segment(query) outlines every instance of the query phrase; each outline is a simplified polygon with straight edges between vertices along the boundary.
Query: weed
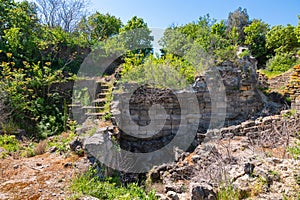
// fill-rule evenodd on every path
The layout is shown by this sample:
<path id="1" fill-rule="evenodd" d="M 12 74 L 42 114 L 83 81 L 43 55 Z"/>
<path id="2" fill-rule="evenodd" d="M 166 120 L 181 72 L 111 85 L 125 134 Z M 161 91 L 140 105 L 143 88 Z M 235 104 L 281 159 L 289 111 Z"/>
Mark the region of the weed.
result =
<path id="1" fill-rule="evenodd" d="M 50 147 L 56 146 L 59 151 L 60 152 L 64 152 L 64 153 L 70 150 L 70 148 L 69 144 L 76 136 L 76 134 L 72 132 L 68 132 L 70 133 L 64 133 L 60 135 L 52 137 L 49 141 L 47 146 Z"/>
<path id="2" fill-rule="evenodd" d="M 2 148 L 6 151 L 4 152 L 2 152 L 1 157 L 5 157 L 10 154 L 19 151 L 21 148 L 21 146 L 19 142 L 15 137 L 14 135 L 0 135 L 0 148 Z"/>
<path id="3" fill-rule="evenodd" d="M 96 170 L 91 169 L 84 174 L 77 177 L 72 181 L 71 186 L 71 191 L 75 192 L 74 199 L 83 195 L 89 195 L 100 199 L 127 200 L 136 199 L 157 200 L 154 190 L 148 193 L 142 188 L 136 184 L 130 184 L 126 186 L 122 186 L 119 181 L 113 178 L 107 178 L 106 180 L 102 180 L 96 176 Z"/>
<path id="4" fill-rule="evenodd" d="M 220 200 L 229 200 L 227 199 L 234 200 L 239 200 L 241 196 L 241 195 L 240 191 L 236 189 L 231 185 L 226 185 L 228 186 L 224 186 L 220 187 L 217 195 L 217 199 Z"/>
<path id="5" fill-rule="evenodd" d="M 2 131 L 3 129 L 4 134 L 9 135 L 11 135 L 15 134 L 17 129 L 18 129 L 18 126 L 11 120 L 9 120 L 9 121 L 5 123 L 1 123 Z"/>
<path id="6" fill-rule="evenodd" d="M 34 149 L 35 156 L 36 155 L 40 155 L 45 153 L 46 152 L 47 142 L 46 140 L 42 140 L 44 141 L 40 141 Z"/>

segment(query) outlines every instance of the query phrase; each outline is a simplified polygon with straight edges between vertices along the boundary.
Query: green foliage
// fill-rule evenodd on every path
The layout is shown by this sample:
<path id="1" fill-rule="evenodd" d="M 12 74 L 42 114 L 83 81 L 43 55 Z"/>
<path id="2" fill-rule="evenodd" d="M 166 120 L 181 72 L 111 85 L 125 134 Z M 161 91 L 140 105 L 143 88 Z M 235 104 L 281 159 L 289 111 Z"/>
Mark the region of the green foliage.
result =
<path id="1" fill-rule="evenodd" d="M 272 78 L 273 78 L 281 74 L 282 74 L 282 72 L 274 71 L 270 71 L 266 69 L 261 69 L 257 71 L 260 73 L 266 75 L 269 79 Z"/>
<path id="2" fill-rule="evenodd" d="M 12 121 L 14 120 L 10 120 L 8 121 L 4 122 L 6 123 L 1 123 L 1 127 L 4 134 L 7 135 L 14 135 L 16 132 L 18 128 L 18 126 Z"/>
<path id="3" fill-rule="evenodd" d="M 296 49 L 300 47 L 300 44 L 297 39 L 295 31 L 295 27 L 291 25 L 287 25 L 286 27 L 281 25 L 277 25 L 279 26 L 275 26 L 267 33 L 266 38 L 266 47 L 269 49 L 273 50 L 277 53 L 289 53 L 287 52 L 295 53 Z"/>
<path id="4" fill-rule="evenodd" d="M 244 28 L 245 36 L 245 44 L 248 45 L 252 55 L 257 58 L 259 58 L 264 56 L 267 54 L 266 41 L 266 34 L 268 33 L 269 29 L 269 25 L 265 23 L 261 20 L 253 20 L 250 25 Z"/>
<path id="5" fill-rule="evenodd" d="M 11 1 L 4 0 L 6 1 L 1 1 L 0 10 L 0 45 L 0 49 L 6 52 L 13 52 L 15 57 L 24 59 L 29 60 L 35 58 L 31 55 L 38 55 L 36 47 L 34 43 L 36 39 L 39 32 L 39 26 L 34 4 L 26 1 L 18 2 Z"/>
<path id="6" fill-rule="evenodd" d="M 9 154 L 15 152 L 17 152 L 21 147 L 19 142 L 14 135 L 0 135 L 0 148 L 3 148 L 6 152 L 3 153 L 7 153 Z M 1 157 L 6 156 L 3 154 L 1 155 L 0 156 Z"/>
<path id="7" fill-rule="evenodd" d="M 290 155 L 295 159 L 299 160 L 300 158 L 300 142 L 295 142 L 294 146 L 288 147 L 287 150 Z"/>
<path id="8" fill-rule="evenodd" d="M 251 55 L 249 50 L 247 50 L 249 49 L 245 50 L 237 56 L 239 57 L 240 58 L 246 57 Z"/>
<path id="9" fill-rule="evenodd" d="M 72 181 L 71 186 L 71 190 L 76 194 L 74 198 L 79 197 L 83 195 L 89 195 L 100 199 L 123 200 L 139 199 L 152 200 L 156 200 L 155 193 L 154 191 L 148 193 L 144 191 L 141 187 L 136 184 L 130 184 L 126 186 L 122 186 L 119 182 L 112 178 L 108 178 L 104 180 L 99 179 L 96 175 L 96 170 L 91 169 L 86 173 L 79 176 Z"/>
<path id="10" fill-rule="evenodd" d="M 272 58 L 268 60 L 267 65 L 267 70 L 273 72 L 285 72 L 289 70 L 293 66 L 297 63 L 296 60 L 296 58 L 292 55 L 294 54 L 288 53 L 284 53 L 282 54 L 278 54 L 276 55 Z"/>
<path id="11" fill-rule="evenodd" d="M 125 26 L 120 29 L 120 37 L 121 41 L 126 49 L 132 51 L 130 52 L 136 53 L 143 54 L 147 56 L 151 51 L 152 50 L 152 46 L 151 42 L 155 39 L 151 35 L 151 30 L 148 28 L 147 23 L 145 23 L 143 19 L 136 16 L 134 16 L 129 20 Z"/>
<path id="12" fill-rule="evenodd" d="M 79 90 L 76 90 L 76 88 L 73 92 L 73 101 L 75 102 L 79 102 L 81 105 L 86 106 L 90 105 L 91 102 L 90 97 L 88 90 L 88 88 L 86 87 L 83 88 Z"/>
<path id="13" fill-rule="evenodd" d="M 230 12 L 228 18 L 227 23 L 227 27 L 226 32 L 229 37 L 231 37 L 233 31 L 237 36 L 238 36 L 235 44 L 243 44 L 245 40 L 244 28 L 250 23 L 249 16 L 246 9 L 242 9 L 240 6 L 238 9 L 233 12 Z"/>
<path id="14" fill-rule="evenodd" d="M 78 25 L 77 31 L 78 33 L 83 35 L 90 44 L 94 44 L 98 42 L 98 41 L 102 41 L 119 33 L 119 31 L 122 25 L 122 23 L 120 19 L 107 13 L 108 14 L 104 15 L 98 12 L 96 12 L 96 13 L 89 16 L 88 18 L 84 17 Z"/>
<path id="15" fill-rule="evenodd" d="M 218 35 L 222 37 L 225 37 L 226 35 L 226 26 L 224 20 L 222 20 L 218 23 L 216 23 L 212 25 L 211 32 L 216 35 Z"/>
<path id="16" fill-rule="evenodd" d="M 217 63 L 221 63 L 225 61 L 235 61 L 237 58 L 236 52 L 237 50 L 237 46 L 231 45 L 229 46 L 228 47 L 215 50 L 215 56 L 217 59 Z"/>
<path id="17" fill-rule="evenodd" d="M 137 55 L 130 58 L 126 58 L 122 73 L 122 82 L 136 83 L 147 84 L 154 86 L 172 88 L 177 89 L 181 89 L 186 87 L 188 83 L 194 81 L 194 76 L 196 72 L 195 68 L 188 63 L 184 60 L 171 55 L 166 55 L 165 57 L 157 59 L 150 55 L 144 63 L 141 62 L 141 58 Z"/>
<path id="18" fill-rule="evenodd" d="M 300 43 L 300 16 L 298 16 L 299 22 L 298 20 L 298 25 L 295 29 L 295 33 L 298 40 L 298 43 Z"/>
<path id="19" fill-rule="evenodd" d="M 69 133 L 64 133 L 60 135 L 54 136 L 51 138 L 50 138 L 47 146 L 49 147 L 53 147 L 53 146 L 57 147 L 57 148 L 59 152 L 63 152 L 65 153 L 70 150 L 70 148 L 69 143 L 75 139 L 77 135 L 76 134 L 72 132 L 67 132 Z"/>
<path id="20" fill-rule="evenodd" d="M 5 94 L 3 101 L 9 111 L 11 111 L 11 117 L 14 123 L 28 132 L 32 134 L 35 133 L 35 136 L 40 137 L 45 135 L 44 131 L 48 131 L 46 135 L 53 135 L 64 131 L 67 118 L 64 108 L 65 104 L 63 98 L 56 91 L 50 91 L 51 84 L 64 81 L 61 71 L 53 71 L 46 66 L 41 66 L 37 64 L 31 64 L 24 62 L 23 68 L 14 68 L 14 62 L 3 62 L 1 65 L 2 70 L 0 84 L 1 88 L 1 92 Z"/>
<path id="21" fill-rule="evenodd" d="M 225 186 L 220 188 L 217 195 L 217 199 L 220 200 L 237 200 L 241 199 L 241 195 L 239 191 L 239 190 L 236 189 L 231 185 L 227 186 Z"/>

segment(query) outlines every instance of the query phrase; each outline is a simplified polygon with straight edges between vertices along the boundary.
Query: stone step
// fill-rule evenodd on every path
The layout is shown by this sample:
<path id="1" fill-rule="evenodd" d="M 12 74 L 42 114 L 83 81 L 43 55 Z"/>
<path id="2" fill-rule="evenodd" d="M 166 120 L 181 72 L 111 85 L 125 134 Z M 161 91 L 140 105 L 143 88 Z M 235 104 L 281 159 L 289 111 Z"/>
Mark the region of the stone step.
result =
<path id="1" fill-rule="evenodd" d="M 91 102 L 95 103 L 105 103 L 106 101 L 106 99 L 104 98 L 98 98 L 100 99 L 96 99 Z"/>
<path id="2" fill-rule="evenodd" d="M 100 109 L 100 110 L 105 108 L 101 106 L 84 106 L 80 109 Z"/>
<path id="3" fill-rule="evenodd" d="M 80 104 L 71 104 L 67 106 L 73 108 L 79 108 L 83 106 Z"/>
<path id="4" fill-rule="evenodd" d="M 85 113 L 86 116 L 96 116 L 97 118 L 97 116 L 101 117 L 105 115 L 107 113 Z"/>
<path id="5" fill-rule="evenodd" d="M 98 87 L 101 89 L 109 89 L 110 86 L 106 84 L 101 83 L 97 83 L 100 85 Z"/>
<path id="6" fill-rule="evenodd" d="M 110 93 L 104 92 L 106 93 L 98 93 L 96 96 L 96 97 L 102 99 L 100 98 L 104 98 Z"/>
<path id="7" fill-rule="evenodd" d="M 109 89 L 101 89 L 101 92 L 99 93 L 108 93 L 109 91 Z"/>

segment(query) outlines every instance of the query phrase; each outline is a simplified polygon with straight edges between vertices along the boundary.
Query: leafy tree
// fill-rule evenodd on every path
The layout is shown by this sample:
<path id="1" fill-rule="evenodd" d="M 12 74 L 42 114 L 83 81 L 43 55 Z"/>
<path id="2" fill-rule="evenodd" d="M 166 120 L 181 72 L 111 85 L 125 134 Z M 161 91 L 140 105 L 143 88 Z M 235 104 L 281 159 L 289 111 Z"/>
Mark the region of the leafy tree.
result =
<path id="1" fill-rule="evenodd" d="M 190 39 L 189 41 L 188 36 L 189 35 L 184 34 L 181 32 L 179 27 L 177 27 L 173 26 L 175 27 L 170 27 L 166 29 L 163 36 L 159 42 L 163 49 L 162 51 L 165 53 L 181 56 L 185 55 L 189 48 Z"/>
<path id="2" fill-rule="evenodd" d="M 293 54 L 294 53 L 283 53 L 279 54 L 276 54 L 275 56 L 268 60 L 267 65 L 267 70 L 273 72 L 283 72 L 287 71 L 293 66 L 296 64 L 296 59 Z"/>
<path id="3" fill-rule="evenodd" d="M 7 0 L 1 2 L 0 7 L 0 48 L 5 52 L 9 52 L 13 53 L 15 57 L 19 59 L 32 60 L 36 54 L 38 54 L 35 43 L 40 32 L 40 27 L 38 21 L 34 4 L 25 1 L 17 3 L 13 1 Z M 14 61 L 17 62 L 17 60 Z"/>
<path id="4" fill-rule="evenodd" d="M 227 22 L 227 26 L 226 33 L 230 35 L 235 28 L 238 34 L 238 40 L 239 44 L 243 44 L 244 40 L 245 42 L 244 27 L 245 27 L 250 24 L 249 16 L 246 9 L 242 9 L 240 6 L 238 9 L 233 12 L 230 12 L 228 18 Z"/>
<path id="5" fill-rule="evenodd" d="M 118 34 L 122 24 L 121 20 L 118 18 L 109 14 L 104 15 L 98 12 L 95 13 L 87 18 L 85 17 L 84 16 L 78 25 L 77 30 L 80 33 L 84 34 L 88 41 L 93 44 L 98 41 L 102 41 L 116 34 Z"/>
<path id="6" fill-rule="evenodd" d="M 245 44 L 248 45 L 252 55 L 258 59 L 259 63 L 264 64 L 266 60 L 266 58 L 268 51 L 266 47 L 266 35 L 270 29 L 268 24 L 265 23 L 261 20 L 253 20 L 249 26 L 245 27 L 244 31 L 245 33 Z"/>
<path id="7" fill-rule="evenodd" d="M 222 20 L 218 23 L 213 24 L 211 28 L 211 32 L 216 35 L 218 35 L 225 38 L 226 34 L 226 27 L 225 22 L 226 21 Z"/>
<path id="8" fill-rule="evenodd" d="M 147 23 L 145 23 L 143 19 L 136 16 L 133 17 L 133 18 L 129 20 L 125 26 L 120 29 L 120 37 L 126 49 L 128 49 L 136 53 L 141 53 L 145 55 L 149 54 L 152 50 L 152 44 L 151 44 L 154 39 L 154 38 L 151 34 L 151 30 L 148 28 Z"/>
<path id="9" fill-rule="evenodd" d="M 40 34 L 40 38 L 37 42 L 37 46 L 40 53 L 41 57 L 40 61 L 44 62 L 50 62 L 53 69 L 60 69 L 69 72 L 76 73 L 86 55 L 90 52 L 89 47 L 85 43 L 82 38 L 77 37 L 71 33 L 64 31 L 61 27 L 53 28 L 49 28 L 45 25 L 42 29 L 42 33 Z"/>
<path id="10" fill-rule="evenodd" d="M 299 43 L 300 43 L 300 16 L 298 16 L 299 22 L 298 20 L 298 25 L 295 30 L 295 33 Z"/>
<path id="11" fill-rule="evenodd" d="M 267 33 L 266 38 L 266 44 L 267 48 L 278 53 L 282 53 L 295 52 L 295 51 L 299 46 L 300 48 L 300 44 L 296 36 L 295 29 L 295 27 L 289 24 L 290 25 L 285 26 L 279 25 L 272 27 L 272 29 Z"/>
<path id="12" fill-rule="evenodd" d="M 37 64 L 30 64 L 24 61 L 23 66 L 16 69 L 14 62 L 3 62 L 0 66 L 2 69 L 0 77 L 0 93 L 5 94 L 1 101 L 3 101 L 6 109 L 11 114 L 11 118 L 16 125 L 26 130 L 33 136 L 41 137 L 60 133 L 65 130 L 65 126 L 67 118 L 63 98 L 59 93 L 53 90 L 50 90 L 51 85 L 55 83 L 64 81 L 64 77 L 61 70 L 52 71 L 47 65 L 41 67 Z"/>

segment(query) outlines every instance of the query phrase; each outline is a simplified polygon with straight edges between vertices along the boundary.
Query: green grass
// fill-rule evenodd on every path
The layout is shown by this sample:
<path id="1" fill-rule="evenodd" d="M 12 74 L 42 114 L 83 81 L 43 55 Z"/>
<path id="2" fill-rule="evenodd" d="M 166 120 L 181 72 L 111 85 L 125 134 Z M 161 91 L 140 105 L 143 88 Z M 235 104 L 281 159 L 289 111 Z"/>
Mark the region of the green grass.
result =
<path id="1" fill-rule="evenodd" d="M 228 185 L 228 186 L 221 187 L 218 192 L 217 197 L 218 200 L 237 200 L 241 199 L 240 197 L 241 195 L 239 191 L 235 189 L 232 185 Z"/>
<path id="2" fill-rule="evenodd" d="M 287 150 L 288 152 L 293 158 L 298 160 L 299 158 L 300 160 L 300 142 L 295 142 L 295 146 L 292 147 L 288 147 Z"/>
<path id="3" fill-rule="evenodd" d="M 275 77 L 284 73 L 285 72 L 273 71 L 269 71 L 265 69 L 263 71 L 262 69 L 257 71 L 261 74 L 267 75 L 266 76 L 270 79 L 271 78 L 275 78 Z"/>
<path id="4" fill-rule="evenodd" d="M 146 200 L 156 200 L 155 193 L 154 191 L 148 193 L 142 188 L 136 184 L 130 184 L 126 186 L 122 186 L 116 179 L 109 178 L 105 180 L 100 180 L 95 174 L 95 170 L 90 169 L 89 171 L 84 174 L 77 177 L 72 181 L 71 185 L 71 189 L 74 194 L 73 199 L 86 195 L 92 196 L 100 199 L 113 200 L 141 200 L 139 199 Z"/>

